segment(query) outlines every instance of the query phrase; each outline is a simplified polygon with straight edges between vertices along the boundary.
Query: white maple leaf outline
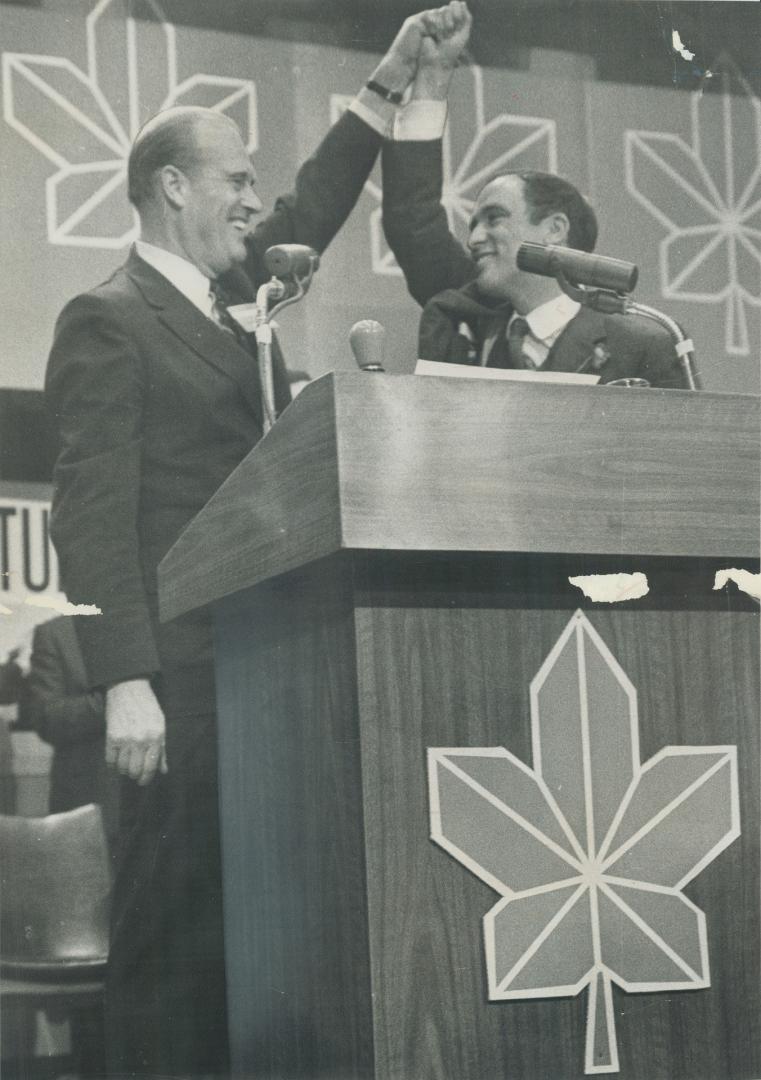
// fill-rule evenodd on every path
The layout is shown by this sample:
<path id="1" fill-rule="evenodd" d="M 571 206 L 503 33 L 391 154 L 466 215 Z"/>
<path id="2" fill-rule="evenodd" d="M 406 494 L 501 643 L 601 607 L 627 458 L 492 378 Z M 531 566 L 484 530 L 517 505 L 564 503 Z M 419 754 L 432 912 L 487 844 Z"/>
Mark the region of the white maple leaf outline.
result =
<path id="1" fill-rule="evenodd" d="M 659 261 L 662 293 L 665 298 L 706 303 L 725 302 L 725 348 L 729 355 L 749 355 L 750 347 L 745 304 L 761 308 L 761 230 L 749 224 L 750 218 L 761 210 L 761 103 L 731 57 L 724 52 L 712 67 L 713 79 L 721 79 L 724 146 L 725 185 L 715 179 L 702 155 L 701 107 L 712 98 L 699 90 L 690 93 L 691 145 L 672 133 L 644 130 L 628 130 L 624 137 L 625 174 L 627 190 L 668 232 L 659 245 Z M 741 192 L 735 192 L 734 176 L 733 95 L 730 88 L 733 81 L 740 86 L 755 118 L 755 162 L 752 174 Z M 676 199 L 689 198 L 704 222 L 681 228 L 665 210 L 638 188 L 636 152 L 671 181 Z M 670 261 L 673 247 L 682 237 L 702 237 L 706 240 L 700 249 L 677 274 L 671 274 Z M 704 186 L 702 193 L 658 153 L 658 145 L 677 150 L 696 171 Z M 705 265 L 715 265 L 719 288 L 710 293 L 691 290 L 684 285 L 693 273 Z M 738 246 L 759 266 L 755 288 L 747 288 L 740 279 L 737 258 Z"/>
<path id="2" fill-rule="evenodd" d="M 442 199 L 452 230 L 456 231 L 458 224 L 467 227 L 476 196 L 488 179 L 498 173 L 520 168 L 519 156 L 546 140 L 546 171 L 557 172 L 557 142 L 555 120 L 545 118 L 505 113 L 500 113 L 486 121 L 483 71 L 479 65 L 472 64 L 462 71 L 471 80 L 475 133 L 457 167 L 453 167 L 452 139 L 449 119 L 444 132 L 442 153 L 444 174 Z M 372 268 L 377 273 L 385 275 L 402 275 L 392 254 L 385 246 L 381 217 L 382 188 L 376 181 L 369 179 L 364 188 L 379 205 L 370 213 L 370 233 Z M 499 133 L 504 133 L 504 148 L 485 166 L 472 169 L 486 140 Z M 332 94 L 331 99 L 331 122 L 335 121 L 353 99 L 346 95 Z"/>
<path id="3" fill-rule="evenodd" d="M 128 80 L 128 129 L 121 123 L 98 83 L 98 22 L 121 0 L 98 0 L 85 20 L 87 68 L 84 72 L 66 57 L 7 52 L 2 55 L 3 113 L 6 122 L 58 168 L 45 182 L 48 238 L 50 244 L 110 249 L 121 248 L 138 236 L 137 215 L 133 214 L 133 226 L 120 236 L 96 236 L 74 231 L 94 210 L 126 183 L 126 164 L 132 140 L 147 117 L 139 93 L 137 39 L 137 20 L 129 13 L 125 20 Z M 141 0 L 142 7 L 148 10 L 162 30 L 166 57 L 168 92 L 160 103 L 159 110 L 186 101 L 199 87 L 218 88 L 223 96 L 211 107 L 221 113 L 243 101 L 247 107 L 247 130 L 244 135 L 248 151 L 253 152 L 258 145 L 256 89 L 252 80 L 198 73 L 178 82 L 175 26 L 168 22 L 158 0 Z M 73 163 L 38 135 L 16 115 L 14 84 L 16 77 L 26 80 L 98 140 L 111 155 L 102 160 Z M 70 178 L 89 173 L 106 175 L 104 181 L 64 222 L 59 222 L 59 190 Z M 44 80 L 34 68 L 47 68 L 65 71 L 90 94 L 92 104 L 100 118 L 96 121 Z M 129 12 L 134 10 L 134 0 L 127 0 Z"/>
<path id="4" fill-rule="evenodd" d="M 428 752 L 432 839 L 504 898 L 484 916 L 484 935 L 490 999 L 505 1000 L 576 995 L 589 985 L 585 1059 L 586 1074 L 615 1072 L 619 1069 L 611 984 L 615 983 L 628 992 L 693 989 L 710 986 L 705 915 L 680 891 L 740 834 L 736 750 L 735 746 L 665 747 L 642 766 L 639 756 L 636 690 L 583 613 L 577 610 L 531 684 L 533 770 L 504 748 L 431 748 Z M 584 770 L 584 836 L 579 839 L 543 774 L 541 700 L 544 685 L 571 640 L 575 640 Z M 440 783 L 449 776 L 458 780 L 459 816 L 466 813 L 461 799 L 469 794 L 493 809 L 498 828 L 535 839 L 546 855 L 568 869 L 559 878 L 515 890 L 444 832 Z M 595 797 L 589 719 L 586 709 L 586 641 L 595 649 L 626 697 L 631 777 L 598 845 L 595 838 Z M 681 851 L 682 866 L 650 866 L 648 881 L 626 873 L 627 858 L 642 870 L 642 845 L 658 839 L 659 831 L 693 796 L 707 793 L 707 784 L 723 770 L 727 770 L 722 778 L 728 788 L 727 829 L 714 813 L 715 841 L 698 858 L 692 850 Z M 572 983 L 509 988 L 562 925 L 565 918 L 588 898 L 592 962 Z M 600 896 L 634 926 L 684 978 L 632 980 L 607 965 L 601 953 Z M 501 916 L 513 905 L 521 910 L 557 893 L 556 910 L 531 942 L 519 941 L 514 950 L 517 961 L 501 978 L 497 966 Z M 467 764 L 457 765 L 455 759 L 509 763 L 509 774 L 502 778 L 502 787 L 516 793 L 513 801 L 522 801 L 532 784 L 544 817 L 544 830 L 475 779 Z M 689 921 L 687 936 L 700 963 L 691 966 L 636 910 L 637 904 L 621 895 L 622 890 L 645 898 L 646 903 L 668 907 L 669 921 L 677 910 L 681 931 Z M 541 876 L 541 867 L 510 866 L 514 876 Z M 660 794 L 664 804 L 650 814 L 648 786 Z M 567 807 L 577 801 L 572 792 L 565 792 Z M 678 777 L 682 763 L 691 777 Z M 485 830 L 485 845 L 493 839 L 490 829 Z M 449 829 L 453 831 L 451 805 L 448 810 Z M 715 759 L 703 769 L 701 759 Z"/>

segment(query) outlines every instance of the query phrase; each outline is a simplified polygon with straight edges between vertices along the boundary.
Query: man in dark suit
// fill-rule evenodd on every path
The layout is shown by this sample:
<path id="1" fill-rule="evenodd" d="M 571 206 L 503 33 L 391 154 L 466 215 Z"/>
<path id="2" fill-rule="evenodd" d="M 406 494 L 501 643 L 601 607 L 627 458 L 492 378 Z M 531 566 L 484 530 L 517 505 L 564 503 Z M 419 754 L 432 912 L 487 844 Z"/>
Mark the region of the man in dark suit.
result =
<path id="1" fill-rule="evenodd" d="M 118 800 L 117 777 L 107 768 L 104 755 L 105 727 L 104 695 L 102 691 L 88 688 L 81 651 L 70 616 L 58 616 L 34 627 L 29 672 L 19 695 L 19 725 L 22 730 L 33 730 L 54 749 L 50 775 L 49 813 L 58 813 L 95 802 L 102 807 L 106 832 L 110 840 L 116 831 Z"/>
<path id="2" fill-rule="evenodd" d="M 20 649 L 16 648 L 11 650 L 6 659 L 0 665 L 0 705 L 12 704 L 17 703 L 24 679 L 23 671 L 17 661 Z"/>
<path id="3" fill-rule="evenodd" d="M 507 173 L 492 179 L 478 195 L 471 217 L 467 251 L 450 232 L 442 202 L 442 141 L 446 99 L 451 77 L 470 31 L 470 17 L 462 4 L 454 14 L 457 25 L 447 37 L 425 39 L 409 106 L 397 117 L 396 138 L 385 144 L 383 154 L 383 218 L 386 237 L 405 275 L 410 294 L 423 306 L 417 355 L 426 360 L 475 365 L 599 374 L 602 383 L 626 377 L 643 378 L 656 387 L 684 387 L 688 385 L 668 332 L 644 317 L 600 314 L 578 304 L 563 293 L 555 280 L 520 271 L 516 265 L 516 252 L 523 241 L 564 245 L 591 252 L 595 245 L 598 230 L 594 211 L 573 185 L 555 175 L 537 172 Z"/>
<path id="4" fill-rule="evenodd" d="M 122 267 L 104 284 L 71 302 L 59 317 L 45 385 L 62 446 L 56 468 L 51 530 L 69 600 L 98 606 L 103 614 L 79 619 L 77 628 L 90 686 L 106 688 L 106 756 L 123 775 L 120 858 L 115 886 L 106 1003 L 110 1072 L 119 1076 L 188 1077 L 224 1074 L 227 1066 L 212 640 L 209 614 L 198 611 L 163 626 L 157 621 L 157 566 L 180 532 L 262 436 L 262 404 L 254 357 L 230 324 L 225 300 L 248 300 L 267 275 L 262 256 L 271 244 L 293 242 L 323 250 L 349 214 L 375 161 L 383 132 L 414 73 L 425 22 L 419 15 L 407 20 L 373 77 L 299 172 L 293 193 L 278 200 L 273 212 L 252 230 L 251 218 L 261 210 L 252 166 L 235 124 L 220 114 L 193 108 L 168 110 L 151 120 L 137 136 L 129 161 L 129 196 L 139 212 L 142 237 Z M 274 350 L 276 408 L 283 409 L 290 399 L 282 357 Z"/>

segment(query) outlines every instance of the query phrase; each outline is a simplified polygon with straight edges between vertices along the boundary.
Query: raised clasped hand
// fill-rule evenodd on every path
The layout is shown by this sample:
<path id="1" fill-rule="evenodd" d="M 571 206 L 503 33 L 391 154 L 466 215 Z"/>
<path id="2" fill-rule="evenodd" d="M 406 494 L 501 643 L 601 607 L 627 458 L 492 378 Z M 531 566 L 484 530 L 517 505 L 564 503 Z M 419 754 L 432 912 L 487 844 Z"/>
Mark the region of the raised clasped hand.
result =
<path id="1" fill-rule="evenodd" d="M 456 67 L 469 40 L 472 24 L 472 17 L 464 0 L 453 0 L 448 4 L 440 8 L 423 11 L 420 15 L 424 30 L 424 36 L 421 42 L 419 58 L 419 64 L 434 64 L 441 67 L 450 68 Z"/>
<path id="2" fill-rule="evenodd" d="M 377 71 L 398 89 L 409 84 L 415 78 L 420 60 L 443 66 L 456 67 L 459 58 L 468 41 L 472 21 L 470 13 L 464 0 L 454 0 L 442 7 L 421 11 L 407 18 L 400 29 Z"/>

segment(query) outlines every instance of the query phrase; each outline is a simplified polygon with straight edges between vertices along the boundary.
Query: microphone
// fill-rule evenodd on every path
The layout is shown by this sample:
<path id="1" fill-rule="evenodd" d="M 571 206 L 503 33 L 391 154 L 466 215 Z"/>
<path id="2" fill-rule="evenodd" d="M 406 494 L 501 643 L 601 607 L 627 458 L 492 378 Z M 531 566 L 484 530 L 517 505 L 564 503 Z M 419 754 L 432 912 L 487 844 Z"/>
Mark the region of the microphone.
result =
<path id="1" fill-rule="evenodd" d="M 386 332 L 384 326 L 375 320 L 365 319 L 355 323 L 350 331 L 349 338 L 351 347 L 357 364 L 360 369 L 365 371 L 384 372 L 383 361 L 385 336 Z"/>
<path id="2" fill-rule="evenodd" d="M 621 293 L 631 292 L 636 286 L 639 271 L 635 264 L 621 260 L 585 252 L 563 246 L 525 242 L 520 245 L 517 253 L 516 262 L 519 269 L 532 273 L 556 278 L 558 269 L 572 284 L 612 290 Z"/>
<path id="3" fill-rule="evenodd" d="M 319 256 L 315 250 L 305 245 L 295 244 L 282 244 L 269 247 L 265 252 L 264 261 L 269 273 L 279 278 L 293 276 L 297 278 L 306 277 L 318 269 L 320 262 Z"/>

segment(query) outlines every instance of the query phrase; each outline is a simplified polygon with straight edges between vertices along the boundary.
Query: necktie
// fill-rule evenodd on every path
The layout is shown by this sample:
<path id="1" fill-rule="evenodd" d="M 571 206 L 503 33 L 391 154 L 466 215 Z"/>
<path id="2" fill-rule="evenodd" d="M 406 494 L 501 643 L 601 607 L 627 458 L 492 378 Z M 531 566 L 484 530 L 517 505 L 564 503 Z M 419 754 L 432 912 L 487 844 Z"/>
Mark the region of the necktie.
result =
<path id="1" fill-rule="evenodd" d="M 523 353 L 523 343 L 526 336 L 529 332 L 529 325 L 524 317 L 516 316 L 509 324 L 506 331 L 500 333 L 494 343 L 488 357 L 487 366 L 494 367 L 516 369 L 533 369 L 534 365 L 528 357 Z"/>
<path id="2" fill-rule="evenodd" d="M 249 351 L 249 345 L 244 331 L 231 315 L 228 309 L 228 299 L 223 289 L 217 281 L 211 281 L 209 294 L 212 302 L 211 309 L 211 316 L 214 322 L 224 330 L 232 335 L 242 347 Z"/>
<path id="3" fill-rule="evenodd" d="M 529 330 L 529 326 L 525 318 L 517 316 L 508 325 L 507 336 L 508 354 L 513 368 L 533 368 L 534 366 L 530 359 L 525 355 L 523 348 L 524 342 Z"/>

